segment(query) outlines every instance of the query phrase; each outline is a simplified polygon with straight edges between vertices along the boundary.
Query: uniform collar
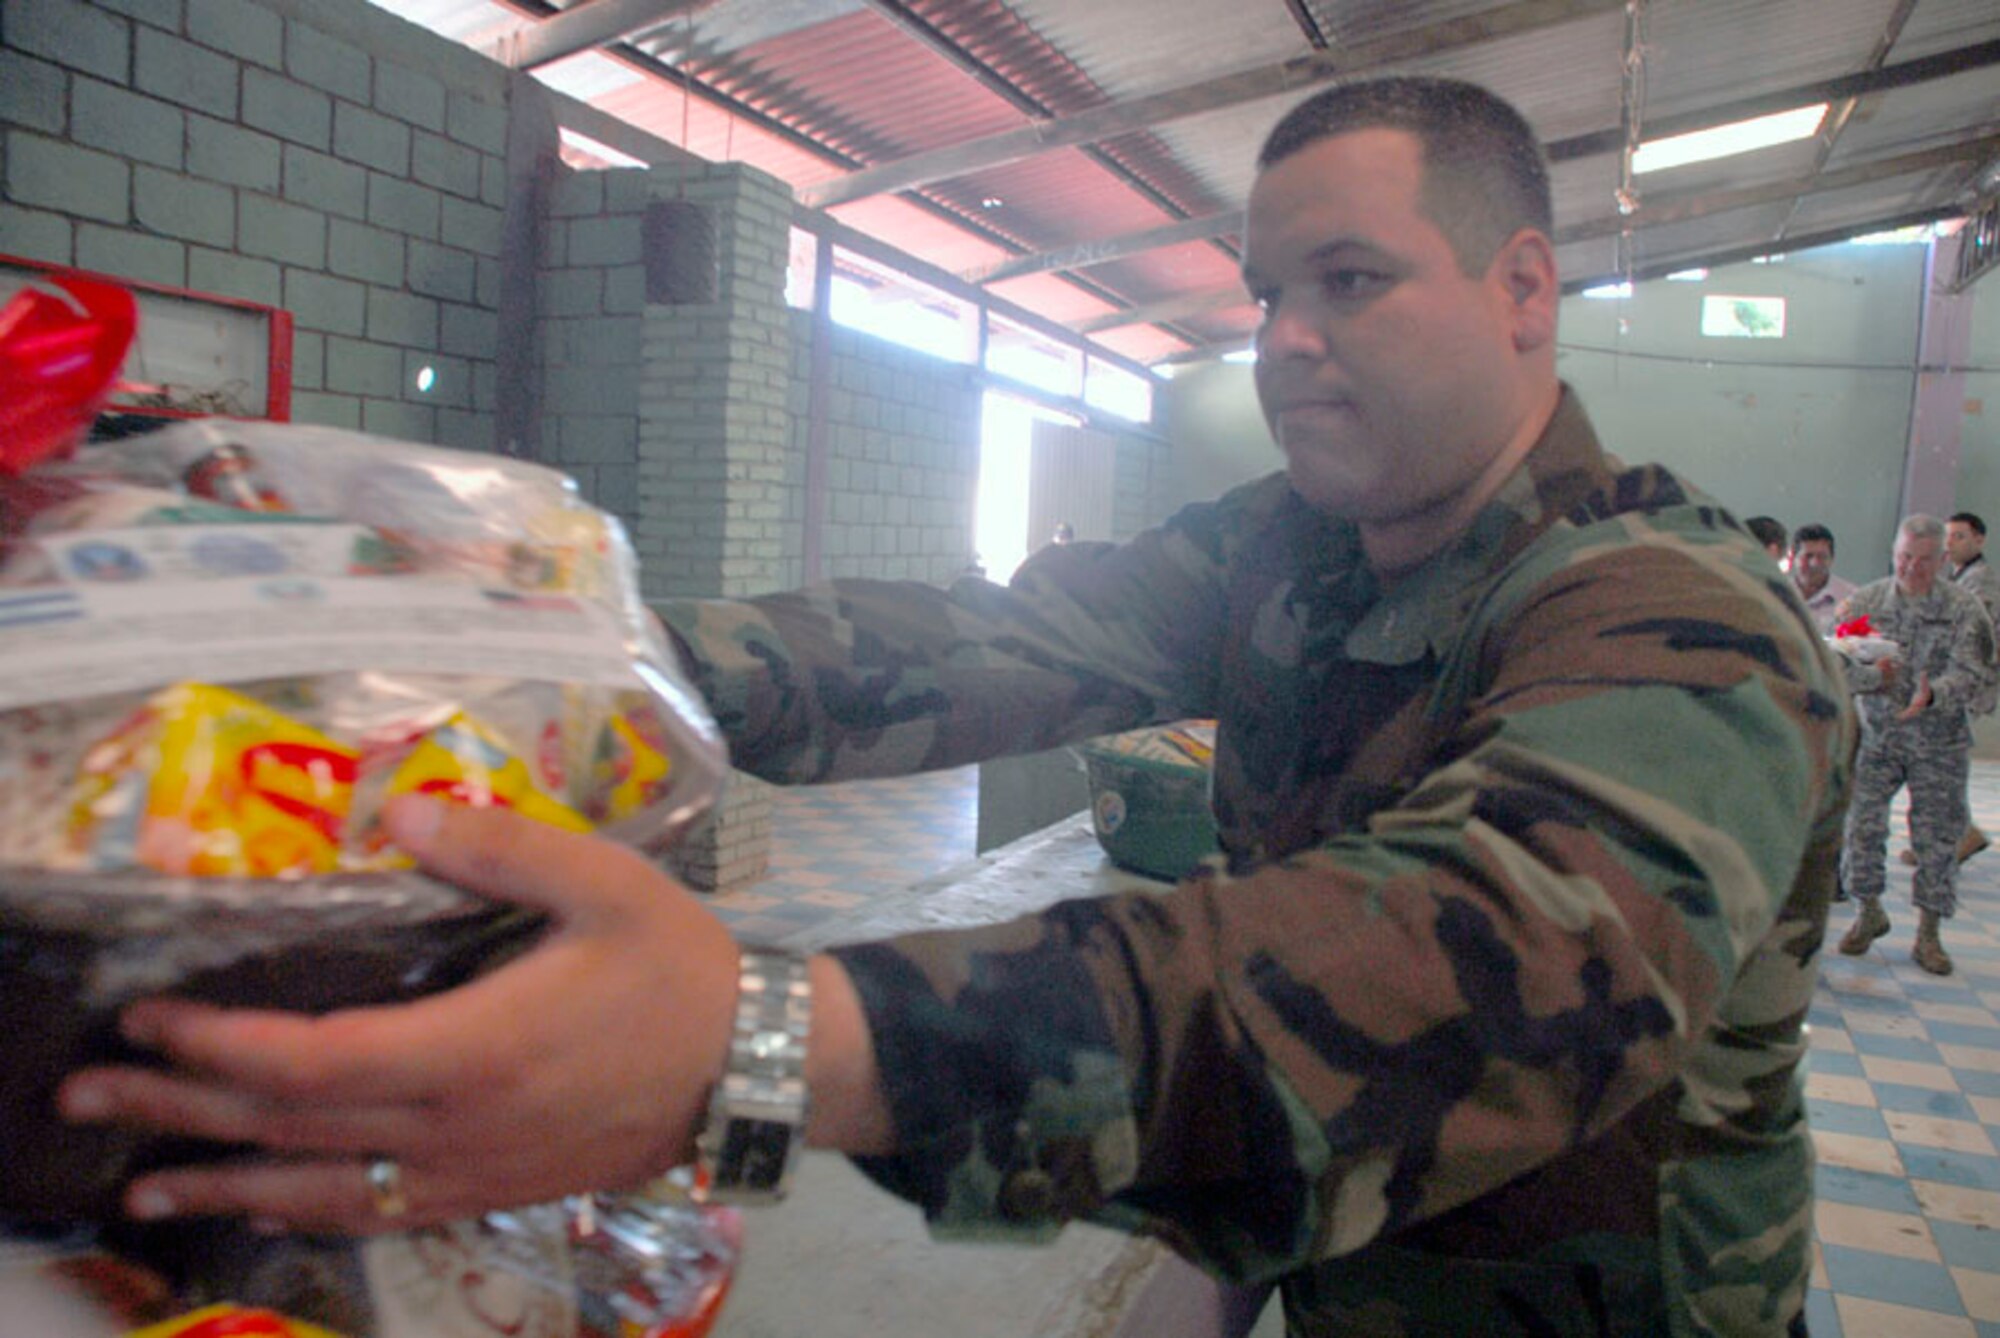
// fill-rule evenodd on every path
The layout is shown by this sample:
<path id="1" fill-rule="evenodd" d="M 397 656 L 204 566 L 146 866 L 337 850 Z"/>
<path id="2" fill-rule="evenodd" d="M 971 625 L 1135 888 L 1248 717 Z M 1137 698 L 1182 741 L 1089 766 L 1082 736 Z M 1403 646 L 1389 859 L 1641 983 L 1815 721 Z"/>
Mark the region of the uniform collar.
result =
<path id="1" fill-rule="evenodd" d="M 1556 522 L 1587 491 L 1602 484 L 1615 465 L 1604 452 L 1586 414 L 1573 392 L 1564 384 L 1556 410 L 1538 442 L 1456 540 L 1382 592 L 1345 639 L 1349 659 L 1380 664 L 1411 664 L 1430 652 L 1441 655 L 1458 636 L 1473 607 L 1490 582 L 1529 543 Z"/>

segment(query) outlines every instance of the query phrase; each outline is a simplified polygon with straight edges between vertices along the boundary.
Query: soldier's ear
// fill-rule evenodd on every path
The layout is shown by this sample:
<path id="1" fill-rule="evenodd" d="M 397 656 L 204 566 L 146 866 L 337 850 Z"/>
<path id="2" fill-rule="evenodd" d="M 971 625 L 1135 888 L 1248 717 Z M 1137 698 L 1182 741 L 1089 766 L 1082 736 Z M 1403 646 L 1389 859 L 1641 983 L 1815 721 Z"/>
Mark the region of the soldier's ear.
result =
<path id="1" fill-rule="evenodd" d="M 1501 245 L 1489 268 L 1489 279 L 1499 284 L 1511 309 L 1513 341 L 1517 352 L 1528 353 L 1553 344 L 1560 296 L 1558 273 L 1550 239 L 1538 229 L 1522 228 Z"/>

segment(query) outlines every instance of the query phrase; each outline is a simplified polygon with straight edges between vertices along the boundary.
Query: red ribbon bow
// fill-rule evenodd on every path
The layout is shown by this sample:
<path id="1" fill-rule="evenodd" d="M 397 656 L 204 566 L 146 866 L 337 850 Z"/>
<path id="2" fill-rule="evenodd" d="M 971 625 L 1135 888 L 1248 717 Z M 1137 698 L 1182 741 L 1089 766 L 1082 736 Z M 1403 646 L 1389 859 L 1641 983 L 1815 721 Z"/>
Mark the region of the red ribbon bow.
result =
<path id="1" fill-rule="evenodd" d="M 127 289 L 67 273 L 49 277 L 75 301 L 32 288 L 24 288 L 0 309 L 0 473 L 17 474 L 45 457 L 64 453 L 83 437 L 113 390 L 137 324 L 136 303 Z"/>
<path id="2" fill-rule="evenodd" d="M 1834 629 L 1834 637 L 1869 637 L 1877 635 L 1868 615 L 1864 615 L 1838 624 Z"/>

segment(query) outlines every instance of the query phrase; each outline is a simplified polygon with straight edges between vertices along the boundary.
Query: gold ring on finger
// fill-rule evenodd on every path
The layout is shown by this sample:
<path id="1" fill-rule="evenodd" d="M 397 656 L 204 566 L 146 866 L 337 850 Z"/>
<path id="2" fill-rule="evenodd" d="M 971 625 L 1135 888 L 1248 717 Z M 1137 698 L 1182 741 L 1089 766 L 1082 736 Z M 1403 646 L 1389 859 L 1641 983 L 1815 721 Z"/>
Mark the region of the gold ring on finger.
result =
<path id="1" fill-rule="evenodd" d="M 378 1216 L 391 1221 L 408 1213 L 409 1203 L 404 1184 L 403 1169 L 397 1160 L 385 1157 L 374 1160 L 367 1166 L 366 1177 L 373 1209 Z"/>

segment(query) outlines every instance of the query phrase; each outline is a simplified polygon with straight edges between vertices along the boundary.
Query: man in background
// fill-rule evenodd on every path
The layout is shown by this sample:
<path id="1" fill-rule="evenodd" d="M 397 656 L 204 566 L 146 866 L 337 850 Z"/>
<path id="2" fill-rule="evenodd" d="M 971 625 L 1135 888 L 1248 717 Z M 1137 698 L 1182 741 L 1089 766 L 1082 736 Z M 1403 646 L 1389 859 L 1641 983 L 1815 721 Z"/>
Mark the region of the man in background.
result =
<path id="1" fill-rule="evenodd" d="M 1848 617 L 1868 617 L 1874 634 L 1896 643 L 1900 654 L 1873 664 L 1851 664 L 1848 675 L 1860 695 L 1862 732 L 1843 860 L 1844 887 L 1858 904 L 1856 918 L 1838 945 L 1844 955 L 1861 955 L 1892 926 L 1881 904 L 1886 885 L 1885 856 L 1890 803 L 1897 790 L 1908 786 L 1912 845 L 1916 861 L 1913 896 L 1920 918 L 1910 957 L 1925 971 L 1948 976 L 1954 965 L 1940 941 L 1940 925 L 1955 912 L 1956 851 L 1967 821 L 1966 790 L 1971 742 L 1970 707 L 1990 685 L 1995 648 L 1994 630 L 1979 599 L 1942 577 L 1946 525 L 1934 517 L 1918 514 L 1901 522 L 1893 548 L 1894 574 L 1859 589 L 1847 601 Z"/>
<path id="2" fill-rule="evenodd" d="M 1996 629 L 1996 642 L 2000 642 L 2000 572 L 1983 555 L 1987 529 L 1982 517 L 1969 511 L 1961 511 L 1951 516 L 1947 522 L 1946 539 L 1949 578 L 1960 587 L 1969 591 L 1980 599 Z M 1988 847 L 1990 839 L 1974 820 L 1969 820 L 1956 854 L 1961 863 Z M 1971 708 L 1974 718 L 1992 713 L 2000 696 L 2000 665 L 1996 665 L 1996 672 Z"/>
<path id="3" fill-rule="evenodd" d="M 1812 615 L 1822 636 L 1829 636 L 1837 622 L 1842 605 L 1857 587 L 1833 574 L 1835 543 L 1833 533 L 1824 524 L 1810 523 L 1798 528 L 1793 534 L 1790 557 L 1790 574 L 1801 598 Z"/>
<path id="4" fill-rule="evenodd" d="M 1763 546 L 1774 562 L 1784 565 L 1787 554 L 1787 535 L 1784 526 L 1776 518 L 1766 515 L 1752 516 L 1744 522 L 1745 527 Z"/>

